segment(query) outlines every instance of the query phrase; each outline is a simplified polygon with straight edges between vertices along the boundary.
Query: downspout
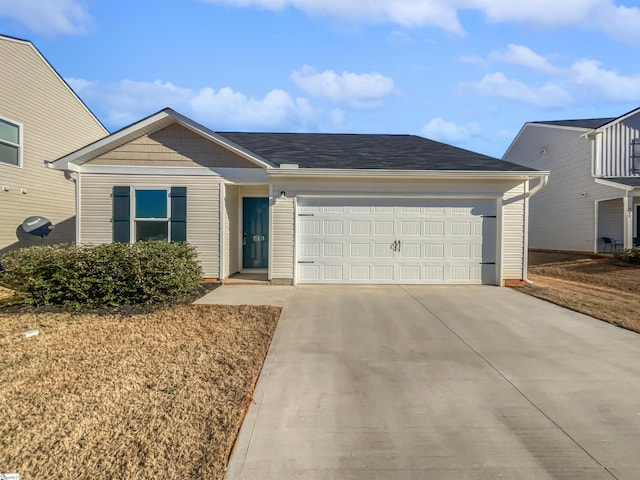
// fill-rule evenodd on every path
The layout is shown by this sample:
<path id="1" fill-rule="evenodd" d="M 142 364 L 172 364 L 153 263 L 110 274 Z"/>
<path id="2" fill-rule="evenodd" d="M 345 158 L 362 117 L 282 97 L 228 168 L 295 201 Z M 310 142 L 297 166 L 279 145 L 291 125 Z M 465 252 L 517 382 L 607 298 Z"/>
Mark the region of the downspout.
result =
<path id="1" fill-rule="evenodd" d="M 523 282 L 529 285 L 533 285 L 533 282 L 527 278 L 528 270 L 528 248 L 529 240 L 528 242 L 529 234 L 529 199 L 532 197 L 548 184 L 548 175 L 541 177 L 537 185 L 531 190 L 525 194 L 525 214 L 524 229 L 525 231 L 524 236 L 523 261 L 524 269 Z"/>
<path id="2" fill-rule="evenodd" d="M 78 183 L 79 178 L 78 176 L 74 176 L 72 172 L 65 170 L 64 173 L 64 178 L 74 184 L 75 204 L 75 244 L 79 245 L 80 235 L 79 212 L 80 202 L 79 181 Z M 50 168 L 50 162 L 46 165 Z"/>

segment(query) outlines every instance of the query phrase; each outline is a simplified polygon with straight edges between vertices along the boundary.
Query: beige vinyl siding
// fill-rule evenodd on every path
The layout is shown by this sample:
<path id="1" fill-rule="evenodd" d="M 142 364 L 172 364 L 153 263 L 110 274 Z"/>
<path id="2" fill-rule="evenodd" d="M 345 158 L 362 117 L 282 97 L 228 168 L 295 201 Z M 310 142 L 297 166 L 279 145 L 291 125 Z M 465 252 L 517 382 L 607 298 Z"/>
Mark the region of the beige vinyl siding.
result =
<path id="1" fill-rule="evenodd" d="M 239 261 L 239 217 L 239 188 L 237 185 L 225 184 L 225 200 L 224 213 L 225 217 L 224 240 L 224 253 L 225 269 L 224 276 L 226 277 L 240 270 Z"/>
<path id="2" fill-rule="evenodd" d="M 45 160 L 53 160 L 105 136 L 106 131 L 31 44 L 27 42 L 0 37 L 0 118 L 22 125 L 22 168 L 0 163 L 0 184 L 7 187 L 9 191 L 0 191 L 0 252 L 6 249 L 40 243 L 39 239 L 26 235 L 19 227 L 25 218 L 36 215 L 48 217 L 57 227 L 44 243 L 71 242 L 75 240 L 75 195 L 73 182 L 66 179 L 63 172 L 43 167 Z"/>
<path id="3" fill-rule="evenodd" d="M 634 175 L 631 157 L 631 144 L 632 140 L 640 138 L 640 113 L 613 124 L 602 131 L 596 143 L 598 161 L 595 174 L 607 177 L 621 177 Z"/>
<path id="4" fill-rule="evenodd" d="M 525 208 L 525 185 L 522 184 L 510 190 L 504 195 L 502 213 L 502 276 L 503 280 L 521 280 L 523 276 L 524 238 L 525 232 L 524 228 Z"/>
<path id="5" fill-rule="evenodd" d="M 294 271 L 294 203 L 292 198 L 281 198 L 277 197 L 271 207 L 272 223 L 272 233 L 271 274 L 274 281 L 282 280 L 293 281 Z"/>
<path id="6" fill-rule="evenodd" d="M 240 197 L 269 197 L 269 189 L 268 185 L 239 185 Z"/>
<path id="7" fill-rule="evenodd" d="M 86 163 L 86 165 L 97 166 L 160 166 L 183 167 L 203 167 L 248 168 L 258 168 L 255 164 L 223 147 L 177 123 L 174 123 L 157 131 L 140 137 L 110 151 Z"/>
<path id="8" fill-rule="evenodd" d="M 81 174 L 80 187 L 80 244 L 97 244 L 110 243 L 112 239 L 112 190 L 114 186 L 149 187 L 168 188 L 172 186 L 187 186 L 187 241 L 196 247 L 203 270 L 205 278 L 219 278 L 219 242 L 220 238 L 219 225 L 219 178 L 210 176 L 126 175 L 92 174 Z"/>
<path id="9" fill-rule="evenodd" d="M 620 197 L 623 190 L 596 184 L 591 173 L 591 141 L 581 136 L 586 130 L 533 125 L 526 125 L 503 159 L 537 169 L 551 171 L 548 185 L 537 193 L 530 201 L 529 210 L 529 248 L 593 252 L 595 233 L 595 211 L 594 204 L 596 200 Z"/>

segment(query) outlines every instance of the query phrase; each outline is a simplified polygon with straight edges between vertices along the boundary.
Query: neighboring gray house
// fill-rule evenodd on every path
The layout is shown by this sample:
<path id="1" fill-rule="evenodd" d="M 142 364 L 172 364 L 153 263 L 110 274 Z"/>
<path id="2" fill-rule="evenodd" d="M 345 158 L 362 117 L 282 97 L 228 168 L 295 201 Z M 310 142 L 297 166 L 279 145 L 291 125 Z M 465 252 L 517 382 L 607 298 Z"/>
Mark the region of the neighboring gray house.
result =
<path id="1" fill-rule="evenodd" d="M 29 216 L 45 216 L 57 226 L 45 242 L 73 242 L 75 238 L 75 192 L 73 178 L 44 167 L 45 161 L 58 157 L 105 136 L 109 133 L 34 46 L 31 42 L 0 35 L 0 253 L 14 248 L 40 243 L 39 239 L 28 235 L 21 228 L 22 222 Z"/>
<path id="2" fill-rule="evenodd" d="M 548 186 L 531 202 L 529 222 L 530 227 L 529 248 L 540 249 L 589 252 L 602 252 L 606 247 L 601 237 L 608 237 L 618 241 L 625 247 L 632 247 L 635 238 L 640 237 L 640 196 L 640 108 L 618 117 L 578 120 L 531 122 L 525 124 L 503 157 L 505 161 L 515 161 L 526 166 L 550 172 Z"/>
<path id="3" fill-rule="evenodd" d="M 114 241 L 133 242 L 146 239 L 187 240 L 197 248 L 206 278 L 224 279 L 238 272 L 260 272 L 273 283 L 444 284 L 506 284 L 526 279 L 526 223 L 528 198 L 544 184 L 547 173 L 411 135 L 369 135 L 258 133 L 221 133 L 212 131 L 168 108 L 50 163 L 51 167 L 77 177 L 79 244 L 102 244 Z"/>

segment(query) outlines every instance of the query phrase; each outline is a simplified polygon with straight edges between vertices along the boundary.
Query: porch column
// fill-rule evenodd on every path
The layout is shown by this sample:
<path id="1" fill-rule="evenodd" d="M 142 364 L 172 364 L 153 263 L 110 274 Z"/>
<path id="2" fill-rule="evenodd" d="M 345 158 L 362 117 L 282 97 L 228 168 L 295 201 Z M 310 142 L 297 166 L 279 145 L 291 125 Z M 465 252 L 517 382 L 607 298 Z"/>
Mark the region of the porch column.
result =
<path id="1" fill-rule="evenodd" d="M 633 198 L 628 191 L 623 198 L 623 212 L 624 216 L 623 223 L 623 241 L 625 249 L 633 247 L 633 207 L 634 203 Z"/>

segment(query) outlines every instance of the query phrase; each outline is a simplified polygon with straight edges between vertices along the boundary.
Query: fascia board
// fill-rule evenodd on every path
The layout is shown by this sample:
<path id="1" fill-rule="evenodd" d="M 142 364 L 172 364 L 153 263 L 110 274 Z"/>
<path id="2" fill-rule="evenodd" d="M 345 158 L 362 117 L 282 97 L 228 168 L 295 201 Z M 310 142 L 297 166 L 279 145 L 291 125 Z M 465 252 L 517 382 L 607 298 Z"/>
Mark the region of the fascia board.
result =
<path id="1" fill-rule="evenodd" d="M 611 187 L 617 188 L 623 190 L 627 192 L 632 191 L 637 189 L 639 187 L 637 187 L 626 185 L 612 181 L 600 178 L 594 178 L 595 182 L 599 184 L 605 185 Z"/>
<path id="2" fill-rule="evenodd" d="M 297 178 L 314 177 L 345 178 L 418 179 L 446 179 L 457 180 L 461 179 L 476 180 L 527 180 L 549 176 L 549 171 L 490 171 L 436 170 L 384 170 L 350 169 L 341 170 L 333 169 L 268 169 L 267 174 L 271 177 L 293 177 Z"/>

